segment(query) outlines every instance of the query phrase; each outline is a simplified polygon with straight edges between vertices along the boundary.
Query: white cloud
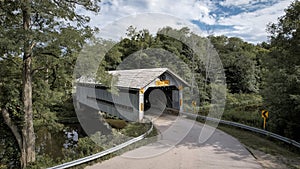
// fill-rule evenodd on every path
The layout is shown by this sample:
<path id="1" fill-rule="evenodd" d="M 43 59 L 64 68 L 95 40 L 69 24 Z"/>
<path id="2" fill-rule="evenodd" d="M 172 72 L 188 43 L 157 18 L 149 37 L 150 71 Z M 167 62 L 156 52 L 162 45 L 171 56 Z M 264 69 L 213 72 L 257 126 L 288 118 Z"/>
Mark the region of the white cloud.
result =
<path id="1" fill-rule="evenodd" d="M 209 13 L 214 7 L 210 0 L 195 1 L 191 1 L 181 0 L 175 2 L 172 0 L 163 0 L 165 1 L 157 0 L 137 0 L 135 1 L 131 0 L 127 1 L 123 0 L 105 0 L 101 3 L 102 8 L 101 9 L 100 15 L 95 16 L 91 15 L 91 24 L 100 28 L 102 36 L 109 37 L 113 38 L 120 37 L 120 35 L 125 36 L 126 29 L 131 25 L 135 26 L 139 29 L 148 29 L 154 33 L 160 28 L 167 26 L 175 28 L 180 28 L 184 26 L 193 26 L 192 23 L 188 23 L 188 21 L 193 20 L 199 20 L 202 22 L 209 24 L 214 24 L 216 21 L 214 17 L 209 15 Z M 136 15 L 136 18 L 129 16 Z M 141 18 L 141 13 L 144 18 Z M 196 28 L 190 28 L 194 30 Z"/>
<path id="2" fill-rule="evenodd" d="M 170 26 L 176 28 L 182 27 L 175 18 L 179 18 L 186 21 L 195 20 L 202 22 L 209 25 L 224 25 L 233 26 L 234 30 L 228 29 L 217 30 L 214 34 L 224 34 L 228 36 L 237 36 L 251 42 L 258 42 L 265 41 L 267 36 L 266 30 L 266 24 L 270 22 L 275 22 L 278 17 L 284 14 L 283 10 L 291 3 L 291 0 L 283 0 L 271 6 L 266 4 L 254 12 L 245 12 L 233 16 L 225 17 L 220 14 L 216 13 L 216 2 L 209 0 L 163 0 L 165 1 L 157 0 L 103 0 L 102 2 L 100 14 L 96 16 L 91 15 L 92 26 L 98 26 L 103 32 L 106 31 L 114 36 L 123 34 L 128 26 L 133 25 L 137 26 L 140 29 L 148 29 L 154 32 L 159 28 L 166 26 Z M 266 2 L 269 0 L 226 0 L 219 3 L 225 7 L 240 6 L 244 9 L 245 8 L 252 9 L 257 7 L 257 2 Z M 111 24 L 120 19 L 132 15 L 138 15 L 142 13 L 154 13 L 152 12 L 170 15 L 176 17 L 162 17 L 162 15 L 147 16 L 143 19 L 138 18 L 134 19 L 123 19 L 123 22 L 118 21 L 120 25 L 114 27 L 107 25 Z M 107 30 L 108 26 L 112 30 Z M 228 13 L 229 11 L 225 11 L 223 12 Z"/>
<path id="3" fill-rule="evenodd" d="M 218 24 L 223 25 L 233 26 L 234 30 L 222 30 L 217 33 L 219 34 L 221 33 L 226 35 L 244 37 L 245 40 L 255 43 L 267 40 L 268 35 L 266 31 L 267 24 L 277 22 L 277 18 L 280 16 L 284 15 L 284 9 L 292 2 L 288 1 L 282 1 L 278 3 L 268 7 L 258 10 L 254 12 L 245 12 L 237 15 L 224 18 L 221 18 L 218 22 Z"/>
<path id="4" fill-rule="evenodd" d="M 189 22 L 169 15 L 157 13 L 145 13 L 141 14 L 133 15 L 125 17 L 124 17 L 112 23 L 107 25 L 100 30 L 100 32 L 99 36 L 106 39 L 112 39 L 116 40 L 122 38 L 120 37 L 124 37 L 127 29 L 131 25 L 137 28 L 137 30 L 146 29 L 148 29 L 150 33 L 154 34 L 159 30 L 157 29 L 162 28 L 168 26 L 169 26 L 173 28 L 179 29 L 183 27 L 188 27 L 192 30 L 199 33 L 200 34 L 196 29 L 195 25 Z"/>
<path id="5" fill-rule="evenodd" d="M 194 20 L 200 20 L 208 24 L 214 24 L 215 22 L 214 17 L 209 15 L 209 13 L 213 8 L 214 10 L 214 6 L 209 0 L 193 1 L 179 0 L 175 2 L 172 0 L 163 0 L 165 1 L 157 0 L 139 0 L 135 1 L 129 0 L 130 1 L 120 0 L 114 0 L 110 1 L 108 0 L 104 0 L 102 3 L 101 14 L 96 17 L 92 16 L 93 25 L 96 25 L 102 27 L 104 25 L 122 17 L 123 17 L 137 13 L 145 13 L 149 12 L 162 13 L 173 15 L 179 18 L 189 20 L 193 19 Z M 107 5 L 110 3 L 112 5 Z"/>
<path id="6" fill-rule="evenodd" d="M 268 5 L 277 3 L 283 0 L 271 0 L 273 1 L 267 0 L 226 0 L 224 1 L 220 1 L 222 2 L 218 3 L 224 7 L 237 7 L 241 9 L 246 10 L 246 11 L 250 9 L 260 9 L 266 7 Z"/>
<path id="7" fill-rule="evenodd" d="M 251 0 L 227 0 L 220 2 L 220 5 L 229 7 L 230 6 L 236 6 L 249 4 Z"/>
<path id="8" fill-rule="evenodd" d="M 177 0 L 176 2 L 173 0 L 163 0 L 165 1 L 157 0 L 149 0 L 147 12 L 161 12 L 176 16 L 182 19 L 193 20 L 197 20 L 201 19 L 204 23 L 212 24 L 216 21 L 209 14 L 209 13 L 214 7 L 214 5 L 208 0 L 197 1 L 189 0 L 191 1 L 183 0 Z"/>

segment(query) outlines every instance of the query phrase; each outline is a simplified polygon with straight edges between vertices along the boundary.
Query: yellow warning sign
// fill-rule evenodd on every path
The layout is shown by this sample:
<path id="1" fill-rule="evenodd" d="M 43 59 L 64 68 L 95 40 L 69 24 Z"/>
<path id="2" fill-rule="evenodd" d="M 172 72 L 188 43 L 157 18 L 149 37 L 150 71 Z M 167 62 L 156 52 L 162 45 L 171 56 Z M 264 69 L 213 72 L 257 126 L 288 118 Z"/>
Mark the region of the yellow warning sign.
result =
<path id="1" fill-rule="evenodd" d="M 268 114 L 269 114 L 267 110 L 262 110 L 262 118 L 268 118 Z"/>
<path id="2" fill-rule="evenodd" d="M 264 120 L 263 127 L 265 130 L 266 126 L 266 120 L 268 117 L 269 112 L 266 110 L 262 110 L 262 117 Z"/>
<path id="3" fill-rule="evenodd" d="M 156 86 L 169 86 L 170 82 L 169 80 L 161 80 L 163 81 L 157 80 L 155 83 Z"/>

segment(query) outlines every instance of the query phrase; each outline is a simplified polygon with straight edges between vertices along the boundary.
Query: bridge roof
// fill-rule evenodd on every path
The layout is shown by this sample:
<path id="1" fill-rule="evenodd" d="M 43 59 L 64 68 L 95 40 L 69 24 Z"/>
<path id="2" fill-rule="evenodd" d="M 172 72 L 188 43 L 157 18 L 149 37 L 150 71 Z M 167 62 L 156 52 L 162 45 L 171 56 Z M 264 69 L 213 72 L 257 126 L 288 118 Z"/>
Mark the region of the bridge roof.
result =
<path id="1" fill-rule="evenodd" d="M 139 89 L 143 88 L 149 84 L 161 75 L 165 73 L 166 72 L 170 74 L 173 77 L 181 82 L 183 86 L 190 86 L 188 83 L 176 74 L 167 68 L 153 68 L 149 69 L 140 69 L 122 70 L 118 70 L 110 71 L 108 72 L 114 76 L 117 76 L 118 80 L 115 85 L 119 87 L 134 88 Z"/>

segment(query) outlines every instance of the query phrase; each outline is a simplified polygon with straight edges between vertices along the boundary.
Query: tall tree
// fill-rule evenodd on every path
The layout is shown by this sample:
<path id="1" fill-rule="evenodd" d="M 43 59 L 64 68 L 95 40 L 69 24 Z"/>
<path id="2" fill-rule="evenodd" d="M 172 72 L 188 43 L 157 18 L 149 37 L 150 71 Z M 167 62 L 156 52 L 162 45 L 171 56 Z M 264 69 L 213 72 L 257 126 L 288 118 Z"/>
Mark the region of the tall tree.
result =
<path id="1" fill-rule="evenodd" d="M 300 2 L 296 0 L 285 10 L 285 15 L 279 18 L 278 23 L 276 23 L 269 25 L 268 29 L 271 34 L 270 39 L 270 53 L 263 62 L 266 69 L 264 75 L 263 86 L 264 88 L 262 92 L 265 105 L 270 111 L 270 128 L 277 133 L 290 137 L 299 141 L 300 137 L 299 133 L 300 127 L 299 120 L 300 122 L 300 56 Z"/>
<path id="2" fill-rule="evenodd" d="M 209 36 L 211 41 L 218 52 L 223 64 L 225 70 L 226 76 L 226 82 L 231 93 L 245 93 L 258 92 L 259 84 L 259 77 L 260 69 L 258 68 L 259 64 L 257 56 L 259 47 L 245 42 L 241 39 L 234 37 L 229 38 L 225 36 Z"/>
<path id="3" fill-rule="evenodd" d="M 17 140 L 21 155 L 21 167 L 24 168 L 30 163 L 35 162 L 35 134 L 33 124 L 33 108 L 32 103 L 33 75 L 39 71 L 47 71 L 55 65 L 50 62 L 42 64 L 36 64 L 41 57 L 44 61 L 51 57 L 57 58 L 66 57 L 79 50 L 86 38 L 92 37 L 93 29 L 87 26 L 90 17 L 77 13 L 78 9 L 82 9 L 95 12 L 99 12 L 100 9 L 99 4 L 100 0 L 81 0 L 75 1 L 69 0 L 61 1 L 53 0 L 49 1 L 29 0 L 14 1 L 6 0 L 0 2 L 0 21 L 1 25 L 0 30 L 0 58 L 10 60 L 14 57 L 22 57 L 22 81 L 21 94 L 15 106 L 7 106 L 12 104 L 1 102 L 1 110 L 3 118 L 5 122 L 11 130 Z M 12 112 L 16 112 L 20 117 L 18 122 L 14 120 Z"/>

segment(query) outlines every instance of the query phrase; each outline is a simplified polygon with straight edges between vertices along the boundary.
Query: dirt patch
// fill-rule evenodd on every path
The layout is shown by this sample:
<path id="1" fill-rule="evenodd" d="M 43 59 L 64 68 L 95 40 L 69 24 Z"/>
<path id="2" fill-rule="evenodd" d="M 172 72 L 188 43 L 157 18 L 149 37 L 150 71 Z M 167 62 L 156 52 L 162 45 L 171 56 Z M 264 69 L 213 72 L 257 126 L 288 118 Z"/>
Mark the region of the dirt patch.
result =
<path id="1" fill-rule="evenodd" d="M 274 155 L 268 154 L 258 150 L 253 149 L 248 147 L 247 149 L 248 149 L 262 166 L 266 169 L 300 169 L 300 158 L 298 157 L 293 158 L 289 157 L 289 158 L 281 156 L 282 155 Z"/>

